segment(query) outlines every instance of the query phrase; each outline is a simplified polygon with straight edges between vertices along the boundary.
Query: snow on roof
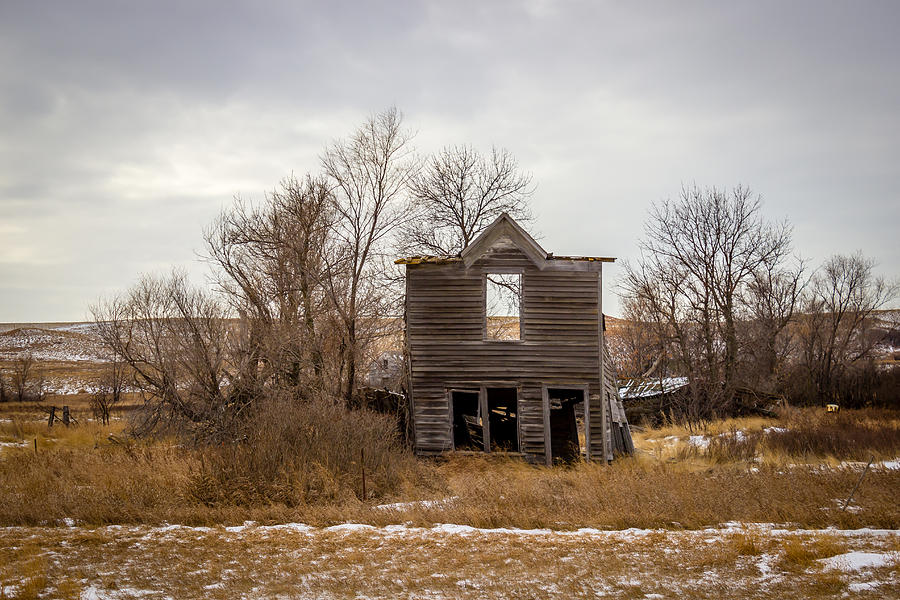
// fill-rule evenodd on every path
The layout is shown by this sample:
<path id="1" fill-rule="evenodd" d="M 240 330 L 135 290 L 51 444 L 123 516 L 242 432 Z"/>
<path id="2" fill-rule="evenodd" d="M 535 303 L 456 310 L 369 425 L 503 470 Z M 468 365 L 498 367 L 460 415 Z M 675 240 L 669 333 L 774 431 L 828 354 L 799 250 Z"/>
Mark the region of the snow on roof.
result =
<path id="1" fill-rule="evenodd" d="M 630 399 L 651 397 L 674 392 L 688 385 L 688 377 L 667 377 L 665 378 L 650 378 L 646 379 L 636 378 L 621 380 L 619 390 L 619 395 L 623 400 Z"/>

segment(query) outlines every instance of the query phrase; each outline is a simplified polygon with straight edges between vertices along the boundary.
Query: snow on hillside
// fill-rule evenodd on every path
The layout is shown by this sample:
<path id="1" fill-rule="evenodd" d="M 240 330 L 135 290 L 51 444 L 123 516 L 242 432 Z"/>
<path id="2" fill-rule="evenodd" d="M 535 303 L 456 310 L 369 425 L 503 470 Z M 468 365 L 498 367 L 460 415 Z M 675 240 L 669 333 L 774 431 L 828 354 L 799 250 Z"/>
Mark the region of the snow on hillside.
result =
<path id="1" fill-rule="evenodd" d="M 28 325 L 7 330 L 0 333 L 0 360 L 14 360 L 22 354 L 30 353 L 34 358 L 41 361 L 86 362 L 104 362 L 103 350 L 97 335 L 94 323 L 76 323 L 70 324 L 36 326 Z"/>

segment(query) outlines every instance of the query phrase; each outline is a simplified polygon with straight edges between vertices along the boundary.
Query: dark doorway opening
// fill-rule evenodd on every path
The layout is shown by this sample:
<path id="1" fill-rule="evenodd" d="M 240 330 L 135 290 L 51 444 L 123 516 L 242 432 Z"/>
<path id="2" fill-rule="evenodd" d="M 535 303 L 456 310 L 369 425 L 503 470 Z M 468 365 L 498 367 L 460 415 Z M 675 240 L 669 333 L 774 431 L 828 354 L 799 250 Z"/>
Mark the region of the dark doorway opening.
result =
<path id="1" fill-rule="evenodd" d="M 517 388 L 487 388 L 487 409 L 489 417 L 489 424 L 490 446 L 491 451 L 519 452 L 518 429 Z"/>
<path id="2" fill-rule="evenodd" d="M 454 449 L 459 450 L 483 450 L 483 442 L 482 425 L 479 406 L 479 393 L 474 391 L 465 391 L 453 390 L 451 394 L 453 413 L 453 431 Z"/>
<path id="3" fill-rule="evenodd" d="M 580 458 L 579 437 L 576 416 L 576 406 L 583 408 L 584 390 L 576 388 L 548 388 L 550 423 L 551 456 L 555 462 L 572 462 Z"/>

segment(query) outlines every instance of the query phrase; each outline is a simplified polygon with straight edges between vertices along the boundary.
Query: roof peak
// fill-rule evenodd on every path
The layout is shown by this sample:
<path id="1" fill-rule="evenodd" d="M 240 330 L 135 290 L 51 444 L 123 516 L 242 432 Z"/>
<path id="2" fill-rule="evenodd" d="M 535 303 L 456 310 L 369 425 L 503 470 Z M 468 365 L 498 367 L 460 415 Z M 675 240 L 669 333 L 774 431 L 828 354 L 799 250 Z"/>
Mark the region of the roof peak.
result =
<path id="1" fill-rule="evenodd" d="M 444 264 L 458 262 L 463 262 L 466 268 L 470 267 L 480 258 L 502 237 L 507 237 L 534 262 L 539 269 L 543 269 L 550 260 L 559 263 L 565 262 L 590 263 L 615 262 L 616 258 L 606 257 L 582 256 L 557 256 L 544 250 L 540 244 L 512 217 L 504 211 L 465 248 L 459 254 L 452 256 L 419 255 L 396 259 L 395 263 L 411 265 L 420 264 Z"/>
<path id="2" fill-rule="evenodd" d="M 523 228 L 507 213 L 503 212 L 474 240 L 460 253 L 460 257 L 468 268 L 502 237 L 507 237 L 541 269 L 549 255 L 531 235 Z"/>

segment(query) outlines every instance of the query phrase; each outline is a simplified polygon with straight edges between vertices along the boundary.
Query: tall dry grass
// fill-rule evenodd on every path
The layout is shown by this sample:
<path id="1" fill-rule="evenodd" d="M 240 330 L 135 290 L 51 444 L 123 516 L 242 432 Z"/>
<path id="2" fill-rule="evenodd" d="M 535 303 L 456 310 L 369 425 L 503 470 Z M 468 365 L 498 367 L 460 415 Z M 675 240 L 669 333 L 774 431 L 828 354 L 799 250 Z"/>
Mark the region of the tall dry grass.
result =
<path id="1" fill-rule="evenodd" d="M 866 460 L 873 454 L 878 458 L 892 458 L 900 456 L 900 419 L 895 411 L 871 410 L 849 410 L 831 414 L 820 410 L 800 410 L 786 411 L 782 418 L 781 429 L 766 432 L 765 442 L 773 451 L 782 452 L 791 456 L 833 457 L 840 460 Z"/>
<path id="2" fill-rule="evenodd" d="M 377 414 L 347 410 L 329 403 L 274 405 L 259 415 L 255 437 L 235 446 L 195 447 L 180 445 L 175 439 L 129 440 L 120 434 L 121 423 L 108 428 L 93 425 L 49 430 L 41 422 L 2 422 L 0 436 L 15 430 L 26 440 L 45 429 L 36 454 L 32 445 L 0 448 L 0 525 L 57 524 L 68 518 L 89 524 L 136 523 L 234 524 L 249 520 L 264 522 L 301 521 L 318 525 L 350 521 L 380 524 L 412 522 L 423 525 L 448 522 L 484 527 L 611 528 L 700 528 L 730 521 L 791 523 L 804 527 L 900 527 L 900 508 L 895 500 L 900 486 L 900 470 L 872 469 L 854 496 L 854 512 L 839 509 L 859 478 L 859 468 L 835 466 L 829 459 L 750 461 L 744 453 L 755 436 L 749 431 L 741 439 L 727 431 L 715 435 L 740 450 L 713 456 L 696 447 L 683 461 L 644 452 L 606 466 L 587 464 L 548 468 L 498 456 L 466 456 L 432 460 L 416 459 L 398 445 L 392 422 Z M 845 415 L 859 423 L 894 423 L 888 415 Z M 375 505 L 424 499 L 444 500 L 385 509 Z M 362 450 L 365 449 L 366 497 L 361 494 Z M 772 424 L 758 423 L 761 437 Z M 107 437 L 118 431 L 117 444 Z"/>
<path id="3" fill-rule="evenodd" d="M 854 499 L 859 505 L 859 512 L 840 512 L 840 501 L 848 496 L 860 474 L 851 469 L 783 468 L 772 466 L 720 465 L 698 469 L 691 464 L 646 462 L 636 458 L 621 459 L 609 467 L 585 463 L 567 469 L 538 467 L 477 457 L 467 457 L 436 466 L 454 499 L 441 505 L 417 505 L 402 511 L 402 519 L 424 524 L 439 522 L 463 523 L 481 527 L 564 528 L 590 527 L 607 528 L 698 528 L 733 521 L 790 523 L 805 527 L 862 527 L 897 528 L 900 524 L 900 511 L 895 498 L 900 486 L 900 471 L 870 471 Z"/>
<path id="4" fill-rule="evenodd" d="M 812 462 L 825 460 L 846 461 L 866 461 L 872 457 L 879 459 L 891 459 L 900 456 L 900 420 L 895 412 L 874 410 L 862 411 L 846 411 L 835 414 L 812 409 L 785 411 L 776 427 L 748 431 L 735 429 L 709 437 L 706 448 L 690 447 L 682 449 L 683 456 L 698 456 L 714 463 L 726 463 L 764 460 L 775 463 L 793 461 Z"/>

